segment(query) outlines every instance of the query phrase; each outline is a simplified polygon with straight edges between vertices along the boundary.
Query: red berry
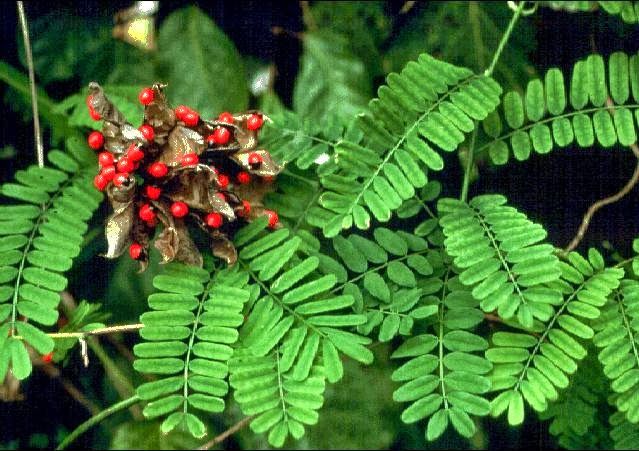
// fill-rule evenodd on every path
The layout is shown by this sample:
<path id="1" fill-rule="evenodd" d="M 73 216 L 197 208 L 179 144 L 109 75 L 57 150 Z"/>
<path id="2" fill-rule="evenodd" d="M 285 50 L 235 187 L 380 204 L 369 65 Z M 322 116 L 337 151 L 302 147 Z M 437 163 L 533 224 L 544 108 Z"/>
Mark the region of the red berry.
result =
<path id="1" fill-rule="evenodd" d="M 166 176 L 168 172 L 168 168 L 167 167 L 164 163 L 160 162 L 155 162 L 149 166 L 147 170 L 150 175 L 156 178 L 160 178 Z"/>
<path id="2" fill-rule="evenodd" d="M 237 174 L 237 179 L 240 184 L 246 184 L 250 183 L 251 178 L 249 174 L 247 172 L 243 171 Z"/>
<path id="3" fill-rule="evenodd" d="M 133 171 L 134 169 L 134 164 L 132 161 L 125 157 L 121 157 L 118 162 L 117 164 L 117 168 L 119 172 L 124 173 L 129 173 Z"/>
<path id="4" fill-rule="evenodd" d="M 143 220 L 144 221 L 151 221 L 156 217 L 156 213 L 153 211 L 153 207 L 152 206 L 148 204 L 144 204 L 139 210 L 138 214 L 139 218 Z"/>
<path id="5" fill-rule="evenodd" d="M 268 217 L 268 224 L 270 228 L 274 228 L 277 223 L 278 223 L 279 219 L 277 213 L 274 211 L 265 209 L 264 212 Z"/>
<path id="6" fill-rule="evenodd" d="M 153 127 L 147 124 L 146 124 L 139 126 L 139 130 L 142 134 L 146 140 L 146 141 L 151 142 L 154 140 L 154 131 Z"/>
<path id="7" fill-rule="evenodd" d="M 107 185 L 109 181 L 103 174 L 99 174 L 94 177 L 94 182 L 93 180 L 94 185 L 99 191 L 103 191 Z"/>
<path id="8" fill-rule="evenodd" d="M 127 173 L 119 173 L 114 176 L 113 181 L 114 185 L 118 187 L 122 186 L 127 184 L 129 179 L 129 174 Z"/>
<path id="9" fill-rule="evenodd" d="M 216 195 L 221 201 L 226 202 L 226 196 L 221 192 L 217 192 Z"/>
<path id="10" fill-rule="evenodd" d="M 184 154 L 181 158 L 181 164 L 184 166 L 194 166 L 198 164 L 199 160 L 198 155 L 194 153 L 187 153 L 189 154 Z"/>
<path id="11" fill-rule="evenodd" d="M 224 127 L 217 127 L 214 131 L 212 135 L 213 141 L 217 144 L 225 144 L 229 142 L 231 136 L 231 132 L 226 128 Z"/>
<path id="12" fill-rule="evenodd" d="M 91 118 L 95 121 L 97 121 L 101 119 L 101 115 L 91 107 L 89 107 L 89 114 Z"/>
<path id="13" fill-rule="evenodd" d="M 222 112 L 218 117 L 218 121 L 223 122 L 230 124 L 233 124 L 234 120 L 233 115 L 229 112 Z"/>
<path id="14" fill-rule="evenodd" d="M 101 152 L 98 156 L 98 162 L 101 167 L 110 166 L 114 164 L 114 158 L 112 153 L 108 152 Z"/>
<path id="15" fill-rule="evenodd" d="M 89 95 L 86 99 L 86 104 L 88 108 L 90 117 L 94 120 L 96 121 L 101 119 L 101 115 L 97 112 L 95 110 L 92 104 L 92 100 L 93 96 Z"/>
<path id="16" fill-rule="evenodd" d="M 146 223 L 148 227 L 152 228 L 156 226 L 157 224 L 157 218 L 153 218 L 152 220 L 144 222 Z"/>
<path id="17" fill-rule="evenodd" d="M 227 175 L 223 174 L 219 174 L 217 177 L 217 182 L 220 187 L 224 189 L 225 188 L 227 187 L 229 183 L 229 179 Z"/>
<path id="18" fill-rule="evenodd" d="M 199 115 L 197 112 L 193 111 L 188 111 L 187 113 L 183 115 L 182 121 L 184 122 L 186 126 L 191 127 L 196 127 L 199 122 Z"/>
<path id="19" fill-rule="evenodd" d="M 102 175 L 109 181 L 113 180 L 116 174 L 116 170 L 114 165 L 111 165 L 103 167 L 100 173 Z"/>
<path id="20" fill-rule="evenodd" d="M 138 145 L 132 144 L 128 149 L 126 154 L 129 159 L 134 162 L 136 162 L 141 161 L 144 157 L 144 152 L 137 146 Z"/>
<path id="21" fill-rule="evenodd" d="M 161 189 L 155 186 L 149 185 L 147 185 L 145 189 L 145 193 L 148 198 L 153 200 L 157 200 L 160 197 L 161 193 Z"/>
<path id="22" fill-rule="evenodd" d="M 129 253 L 132 259 L 136 260 L 139 259 L 142 254 L 143 248 L 139 243 L 132 243 L 129 248 Z"/>
<path id="23" fill-rule="evenodd" d="M 242 216 L 243 216 L 247 217 L 249 214 L 251 210 L 251 206 L 249 202 L 246 200 L 242 200 L 243 209 Z"/>
<path id="24" fill-rule="evenodd" d="M 154 93 L 152 89 L 150 88 L 144 88 L 139 94 L 138 98 L 141 104 L 145 105 L 149 105 L 154 99 Z"/>
<path id="25" fill-rule="evenodd" d="M 263 161 L 263 160 L 262 156 L 257 153 L 250 153 L 248 159 L 248 163 L 252 166 L 259 166 Z"/>
<path id="26" fill-rule="evenodd" d="M 185 114 L 189 112 L 190 110 L 189 108 L 184 105 L 177 106 L 174 111 L 175 115 L 178 120 L 183 120 Z"/>
<path id="27" fill-rule="evenodd" d="M 53 356 L 53 352 L 51 352 L 42 356 L 42 361 L 45 363 L 50 363 L 52 360 Z"/>
<path id="28" fill-rule="evenodd" d="M 176 201 L 171 205 L 170 210 L 172 215 L 177 218 L 181 218 L 187 215 L 189 211 L 188 205 L 180 201 Z"/>
<path id="29" fill-rule="evenodd" d="M 223 218 L 221 214 L 216 212 L 214 212 L 207 214 L 205 218 L 205 221 L 208 226 L 214 228 L 218 228 L 221 226 L 223 222 Z"/>
<path id="30" fill-rule="evenodd" d="M 104 143 L 104 136 L 99 131 L 95 131 L 91 133 L 90 133 L 87 140 L 88 142 L 89 147 L 95 150 L 97 150 L 101 149 Z"/>
<path id="31" fill-rule="evenodd" d="M 249 130 L 257 130 L 261 127 L 263 123 L 263 119 L 260 115 L 256 114 L 252 114 L 247 120 L 247 124 L 246 125 Z"/>

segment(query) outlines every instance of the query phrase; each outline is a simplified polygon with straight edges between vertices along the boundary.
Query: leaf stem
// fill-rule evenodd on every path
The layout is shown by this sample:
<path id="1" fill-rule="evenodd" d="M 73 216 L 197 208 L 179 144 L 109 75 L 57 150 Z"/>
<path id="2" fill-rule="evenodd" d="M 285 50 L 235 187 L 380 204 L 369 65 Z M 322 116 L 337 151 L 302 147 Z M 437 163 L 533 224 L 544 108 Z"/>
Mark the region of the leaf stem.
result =
<path id="1" fill-rule="evenodd" d="M 460 200 L 466 202 L 468 194 L 470 180 L 470 176 L 472 171 L 473 158 L 475 142 L 477 133 L 477 125 L 476 122 L 471 139 L 467 157 L 466 166 L 463 179 Z"/>
<path id="2" fill-rule="evenodd" d="M 516 23 L 523 10 L 525 2 L 521 1 L 517 7 L 499 44 L 492 61 L 489 67 L 485 70 L 484 75 L 491 76 L 493 72 L 501 54 L 507 42 L 508 41 Z"/>
<path id="3" fill-rule="evenodd" d="M 23 1 L 17 1 L 17 6 L 20 25 L 23 37 L 30 83 L 30 94 L 33 113 L 35 144 L 37 153 L 38 167 L 44 167 L 44 150 L 42 140 L 42 136 L 39 119 L 38 110 L 38 104 L 35 77 L 33 58 L 32 53 L 28 29 L 26 14 L 24 10 L 24 6 Z"/>
<path id="4" fill-rule="evenodd" d="M 108 334 L 122 332 L 129 332 L 138 330 L 144 327 L 144 325 L 140 323 L 138 324 L 133 324 L 113 326 L 96 329 L 90 331 L 80 332 L 49 333 L 48 336 L 54 339 L 77 338 L 84 338 L 88 336 Z M 24 339 L 19 334 L 13 337 L 19 339 Z"/>
<path id="5" fill-rule="evenodd" d="M 109 416 L 129 407 L 134 404 L 140 401 L 140 397 L 136 395 L 121 401 L 102 411 L 81 424 L 64 439 L 56 449 L 60 450 L 64 449 L 86 431 L 100 422 Z"/>

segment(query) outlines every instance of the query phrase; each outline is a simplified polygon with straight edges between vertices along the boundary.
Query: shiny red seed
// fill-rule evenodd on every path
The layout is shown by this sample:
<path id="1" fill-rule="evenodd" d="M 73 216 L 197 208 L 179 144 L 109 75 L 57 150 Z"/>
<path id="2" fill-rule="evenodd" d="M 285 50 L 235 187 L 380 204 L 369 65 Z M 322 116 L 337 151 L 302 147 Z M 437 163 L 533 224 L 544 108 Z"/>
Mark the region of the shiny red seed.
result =
<path id="1" fill-rule="evenodd" d="M 189 211 L 188 205 L 180 201 L 176 201 L 171 205 L 170 210 L 172 215 L 177 218 L 181 218 L 187 215 Z"/>
<path id="2" fill-rule="evenodd" d="M 181 160 L 181 164 L 184 166 L 194 166 L 198 164 L 199 162 L 199 158 L 197 154 L 193 153 L 189 153 L 182 156 Z"/>
<path id="3" fill-rule="evenodd" d="M 193 111 L 188 111 L 187 113 L 183 115 L 182 121 L 184 122 L 186 126 L 190 127 L 194 127 L 198 125 L 199 121 L 199 115 L 197 112 Z"/>
<path id="4" fill-rule="evenodd" d="M 89 114 L 91 118 L 95 121 L 97 121 L 101 119 L 102 118 L 100 114 L 92 107 L 89 107 Z"/>
<path id="5" fill-rule="evenodd" d="M 143 248 L 139 243 L 132 243 L 129 248 L 129 254 L 131 258 L 135 260 L 139 259 L 142 254 Z"/>
<path id="6" fill-rule="evenodd" d="M 121 157 L 123 158 L 120 158 L 117 164 L 117 170 L 122 173 L 129 173 L 133 171 L 135 169 L 134 164 L 132 161 L 125 157 Z"/>
<path id="7" fill-rule="evenodd" d="M 278 216 L 276 212 L 271 210 L 264 210 L 264 212 L 268 217 L 268 224 L 270 228 L 274 228 L 275 226 L 279 221 L 279 220 Z"/>
<path id="8" fill-rule="evenodd" d="M 224 174 L 219 174 L 217 177 L 217 182 L 220 187 L 224 189 L 225 188 L 228 186 L 230 181 L 228 176 Z"/>
<path id="9" fill-rule="evenodd" d="M 234 120 L 233 115 L 229 112 L 222 112 L 218 117 L 218 121 L 223 122 L 230 124 L 233 124 Z"/>
<path id="10" fill-rule="evenodd" d="M 126 154 L 129 159 L 134 162 L 138 162 L 142 160 L 143 159 L 145 155 L 143 151 L 136 145 L 132 144 L 128 149 Z"/>
<path id="11" fill-rule="evenodd" d="M 252 114 L 247 120 L 247 124 L 246 125 L 249 130 L 257 130 L 261 127 L 263 123 L 263 119 L 260 115 L 256 114 Z"/>
<path id="12" fill-rule="evenodd" d="M 112 153 L 108 152 L 101 152 L 98 156 L 98 162 L 101 167 L 110 166 L 114 164 L 114 158 Z"/>
<path id="13" fill-rule="evenodd" d="M 184 105 L 179 105 L 181 106 L 176 107 L 174 111 L 175 115 L 178 120 L 183 120 L 185 114 L 189 112 L 190 110 L 189 108 Z"/>
<path id="14" fill-rule="evenodd" d="M 216 195 L 221 201 L 226 202 L 226 198 L 225 194 L 221 192 L 217 192 Z"/>
<path id="15" fill-rule="evenodd" d="M 261 155 L 257 153 L 251 153 L 248 158 L 248 162 L 251 166 L 255 166 L 260 165 L 263 161 L 263 159 Z"/>
<path id="16" fill-rule="evenodd" d="M 251 208 L 251 207 L 250 203 L 246 200 L 242 200 L 243 209 L 242 216 L 246 217 L 250 214 Z"/>
<path id="17" fill-rule="evenodd" d="M 88 108 L 90 117 L 94 120 L 96 121 L 101 119 L 101 115 L 97 112 L 95 110 L 92 104 L 93 95 L 89 95 L 86 99 L 86 104 Z"/>
<path id="18" fill-rule="evenodd" d="M 143 88 L 139 94 L 138 98 L 141 104 L 145 105 L 145 106 L 150 104 L 154 99 L 154 93 L 152 89 L 150 88 Z"/>
<path id="19" fill-rule="evenodd" d="M 150 175 L 154 177 L 159 178 L 166 176 L 168 172 L 168 168 L 167 167 L 164 163 L 160 162 L 155 162 L 149 166 L 147 170 Z"/>
<path id="20" fill-rule="evenodd" d="M 100 173 L 102 175 L 109 181 L 113 180 L 116 174 L 116 169 L 114 165 L 111 165 L 103 167 Z"/>
<path id="21" fill-rule="evenodd" d="M 97 150 L 101 149 L 104 143 L 104 136 L 99 131 L 95 131 L 91 133 L 90 133 L 87 140 L 89 147 L 95 150 Z"/>
<path id="22" fill-rule="evenodd" d="M 50 363 L 52 360 L 53 356 L 53 352 L 51 352 L 42 356 L 42 361 L 45 363 Z"/>
<path id="23" fill-rule="evenodd" d="M 109 181 L 104 175 L 100 174 L 99 174 L 94 177 L 93 185 L 100 191 L 103 191 L 107 185 Z"/>
<path id="24" fill-rule="evenodd" d="M 208 226 L 214 228 L 218 228 L 221 226 L 223 222 L 223 218 L 221 214 L 216 212 L 214 212 L 207 214 L 205 218 L 205 221 Z"/>
<path id="25" fill-rule="evenodd" d="M 153 127 L 147 124 L 146 124 L 139 126 L 139 130 L 142 134 L 146 140 L 146 141 L 151 142 L 154 140 L 154 131 Z"/>
<path id="26" fill-rule="evenodd" d="M 139 218 L 143 220 L 144 221 L 151 221 L 156 217 L 156 213 L 153 211 L 153 207 L 152 206 L 148 204 L 144 204 L 139 210 L 138 214 Z"/>
<path id="27" fill-rule="evenodd" d="M 129 178 L 129 174 L 127 173 L 119 173 L 114 176 L 113 181 L 114 185 L 118 187 L 122 186 L 122 185 L 127 183 Z"/>
<path id="28" fill-rule="evenodd" d="M 248 172 L 243 171 L 237 174 L 237 179 L 240 184 L 246 184 L 250 183 L 251 178 Z"/>
<path id="29" fill-rule="evenodd" d="M 231 133 L 227 128 L 223 127 L 217 127 L 212 134 L 213 140 L 216 144 L 225 144 L 229 142 L 231 135 Z"/>
<path id="30" fill-rule="evenodd" d="M 148 184 L 145 188 L 145 193 L 148 198 L 153 200 L 157 200 L 160 197 L 161 193 L 161 189 L 155 186 L 149 185 Z"/>

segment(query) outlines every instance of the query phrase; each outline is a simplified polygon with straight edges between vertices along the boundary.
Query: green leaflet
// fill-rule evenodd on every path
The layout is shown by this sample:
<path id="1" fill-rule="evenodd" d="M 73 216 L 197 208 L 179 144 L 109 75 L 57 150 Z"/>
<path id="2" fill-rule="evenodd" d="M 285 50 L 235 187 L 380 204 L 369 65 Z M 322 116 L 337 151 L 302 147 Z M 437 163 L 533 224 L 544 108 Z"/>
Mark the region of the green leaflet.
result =
<path id="1" fill-rule="evenodd" d="M 195 267 L 172 263 L 165 267 L 164 273 L 154 277 L 154 286 L 169 293 L 156 292 L 149 297 L 149 305 L 152 310 L 143 314 L 140 319 L 144 326 L 139 333 L 145 341 L 134 346 L 135 361 L 134 368 L 141 372 L 161 375 L 160 379 L 140 385 L 137 389 L 137 394 L 148 403 L 144 410 L 145 416 L 149 418 L 167 416 L 161 426 L 163 432 L 167 433 L 182 422 L 194 437 L 202 437 L 206 431 L 200 419 L 186 410 L 193 408 L 211 413 L 223 411 L 225 405 L 223 397 L 228 391 L 226 377 L 228 370 L 227 364 L 233 353 L 231 346 L 238 338 L 237 327 L 243 322 L 242 311 L 251 294 L 245 286 L 247 280 L 235 269 L 219 270 L 211 280 L 207 271 Z M 184 413 L 173 411 L 184 408 Z"/>
<path id="2" fill-rule="evenodd" d="M 343 377 L 342 353 L 364 364 L 372 362 L 373 354 L 364 346 L 372 342 L 369 338 L 344 330 L 366 323 L 366 315 L 351 311 L 357 294 L 348 290 L 338 293 L 346 284 L 336 287 L 337 283 L 345 283 L 347 272 L 342 263 L 305 246 L 299 235 L 291 238 L 288 228 L 274 232 L 261 231 L 250 225 L 239 232 L 239 269 L 261 288 L 254 293 L 246 318 L 239 334 L 237 348 L 229 364 L 229 380 L 234 389 L 234 397 L 246 415 L 259 414 L 252 427 L 257 432 L 266 433 L 271 446 L 281 446 L 288 434 L 297 439 L 304 434 L 304 425 L 313 424 L 317 421 L 316 411 L 323 403 L 324 380 L 334 383 Z M 375 262 L 387 257 L 386 253 L 378 244 L 362 239 L 353 241 L 338 237 L 333 243 L 338 255 L 355 271 L 365 270 L 368 265 L 366 254 Z M 277 265 L 265 263 L 277 260 Z"/>
<path id="3" fill-rule="evenodd" d="M 487 151 L 495 164 L 507 164 L 510 152 L 520 161 L 529 158 L 531 147 L 538 153 L 549 153 L 555 146 L 566 147 L 576 141 L 580 147 L 590 147 L 596 142 L 603 147 L 610 147 L 618 142 L 625 147 L 637 141 L 637 131 L 632 116 L 636 111 L 638 100 L 636 87 L 639 82 L 639 74 L 635 68 L 639 59 L 637 54 L 629 56 L 622 52 L 614 52 L 606 61 L 599 55 L 591 55 L 575 64 L 570 79 L 570 84 L 566 87 L 564 74 L 557 68 L 550 68 L 543 79 L 530 80 L 523 99 L 519 92 L 508 92 L 503 97 L 503 107 L 483 121 L 483 126 L 490 138 L 486 143 L 478 147 L 477 152 Z M 613 104 L 612 108 L 604 104 L 609 96 Z M 503 130 L 501 133 L 488 133 L 492 130 Z"/>
<path id="4" fill-rule="evenodd" d="M 393 372 L 392 380 L 404 382 L 393 394 L 394 401 L 412 403 L 403 411 L 401 419 L 408 424 L 428 418 L 425 435 L 428 441 L 433 441 L 440 437 L 450 424 L 461 436 L 470 437 L 475 433 L 476 429 L 471 416 L 486 416 L 489 412 L 489 402 L 482 395 L 490 389 L 490 383 L 485 374 L 493 367 L 490 362 L 476 353 L 487 348 L 488 344 L 484 339 L 469 331 L 475 327 L 477 322 L 452 321 L 453 317 L 466 318 L 476 313 L 483 321 L 483 316 L 478 309 L 479 302 L 471 297 L 470 293 L 449 268 L 438 267 L 435 272 L 447 282 L 440 286 L 439 297 L 430 296 L 426 302 L 435 308 L 436 320 L 427 333 L 410 338 L 398 347 L 391 357 L 409 359 Z"/>
<path id="5" fill-rule="evenodd" d="M 67 151 L 53 150 L 48 152 L 49 166 L 41 168 L 34 165 L 15 173 L 16 183 L 6 183 L 0 187 L 0 192 L 16 204 L 0 206 L 0 321 L 5 321 L 6 334 L 19 335 L 40 354 L 48 354 L 54 350 L 54 342 L 38 327 L 55 325 L 58 317 L 59 292 L 67 286 L 67 280 L 63 273 L 71 268 L 74 259 L 80 252 L 80 245 L 88 228 L 87 223 L 102 200 L 102 194 L 92 186 L 93 168 L 88 166 L 95 163 L 95 157 L 84 144 L 78 145 L 71 140 L 67 141 Z M 3 381 L 10 364 L 17 379 L 26 378 L 31 372 L 31 359 L 25 357 L 26 348 L 22 341 L 8 339 L 4 344 L 6 357 L 0 366 L 0 379 Z M 24 317 L 28 322 L 20 322 L 20 316 Z"/>
<path id="6" fill-rule="evenodd" d="M 525 327 L 532 327 L 534 318 L 546 322 L 552 313 L 550 305 L 560 303 L 561 293 L 543 286 L 560 278 L 559 260 L 553 255 L 551 246 L 538 243 L 547 236 L 542 227 L 529 221 L 523 214 L 505 204 L 507 199 L 499 195 L 483 195 L 472 199 L 468 204 L 452 199 L 440 199 L 438 206 L 441 216 L 440 222 L 446 239 L 444 243 L 447 252 L 453 257 L 456 264 L 464 270 L 460 273 L 460 281 L 472 287 L 472 295 L 481 301 L 481 308 L 488 313 L 496 309 L 498 313 L 504 319 L 514 318 Z"/>
<path id="7" fill-rule="evenodd" d="M 585 357 L 586 352 L 581 343 L 594 335 L 588 320 L 602 316 L 601 308 L 608 297 L 619 284 L 625 271 L 615 268 L 605 268 L 601 266 L 602 256 L 592 248 L 587 259 L 576 253 L 571 253 L 568 257 L 570 264 L 563 264 L 563 274 L 569 274 L 574 287 L 564 285 L 564 280 L 549 281 L 548 285 L 563 293 L 563 300 L 555 307 L 549 303 L 551 315 L 546 321 L 537 338 L 522 332 L 496 332 L 492 338 L 493 346 L 486 351 L 486 358 L 495 364 L 491 375 L 492 391 L 501 392 L 491 402 L 491 415 L 497 416 L 507 411 L 508 422 L 512 425 L 521 424 L 524 420 L 523 403 L 527 403 L 537 412 L 546 412 L 553 401 L 557 400 L 560 392 L 569 386 L 569 381 L 578 369 L 578 361 Z M 573 308 L 582 304 L 590 308 Z M 576 277 L 567 267 L 581 276 Z"/>
<path id="8" fill-rule="evenodd" d="M 334 237 L 343 229 L 349 229 L 353 225 L 364 230 L 371 225 L 367 214 L 382 222 L 388 221 L 401 204 L 415 195 L 415 189 L 425 186 L 428 181 L 426 169 L 441 170 L 444 162 L 433 149 L 438 148 L 448 152 L 454 151 L 474 128 L 474 121 L 485 119 L 497 106 L 501 89 L 497 83 L 489 77 L 473 75 L 471 71 L 437 60 L 423 53 L 417 61 L 409 63 L 400 74 L 389 74 L 386 85 L 379 88 L 378 97 L 369 103 L 368 111 L 359 116 L 354 127 L 360 130 L 364 138 L 361 144 L 344 139 L 336 149 L 337 172 L 323 176 L 321 182 L 326 191 L 319 197 L 319 205 L 334 216 L 330 221 L 321 223 L 325 237 Z M 352 180 L 355 185 L 334 185 L 331 180 L 334 175 Z"/>
<path id="9" fill-rule="evenodd" d="M 639 300 L 639 284 L 634 280 L 625 278 L 609 302 L 605 305 L 600 319 L 595 325 L 596 333 L 593 338 L 593 342 L 599 349 L 598 357 L 603 367 L 603 373 L 611 380 L 610 386 L 613 392 L 618 393 L 615 403 L 620 412 L 624 414 L 630 423 L 636 423 L 639 418 L 637 414 L 638 405 L 636 400 L 639 378 L 639 360 L 637 356 L 635 338 L 637 334 L 636 317 L 638 313 L 637 307 Z"/>

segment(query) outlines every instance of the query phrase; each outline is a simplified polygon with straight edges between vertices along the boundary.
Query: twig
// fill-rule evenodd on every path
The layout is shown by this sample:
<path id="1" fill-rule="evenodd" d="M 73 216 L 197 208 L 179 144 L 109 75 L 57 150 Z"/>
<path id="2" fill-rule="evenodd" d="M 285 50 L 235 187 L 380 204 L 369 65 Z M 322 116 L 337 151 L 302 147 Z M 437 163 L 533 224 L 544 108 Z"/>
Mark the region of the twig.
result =
<path id="1" fill-rule="evenodd" d="M 299 1 L 302 12 L 302 18 L 304 23 L 306 27 L 309 31 L 316 31 L 318 27 L 312 14 L 309 5 L 309 1 Z"/>
<path id="2" fill-rule="evenodd" d="M 60 450 L 64 449 L 81 435 L 89 429 L 100 422 L 107 417 L 140 401 L 139 397 L 137 395 L 119 402 L 95 415 L 80 425 L 65 438 L 56 449 Z"/>
<path id="3" fill-rule="evenodd" d="M 631 191 L 639 181 L 639 146 L 635 143 L 629 146 L 638 161 L 632 176 L 628 182 L 615 194 L 600 200 L 591 205 L 585 214 L 575 236 L 562 252 L 564 256 L 576 248 L 584 237 L 594 214 L 601 208 L 605 206 L 618 201 Z M 609 107 L 613 107 L 614 105 L 611 99 L 607 98 L 606 105 Z M 614 116 L 614 111 L 610 114 Z"/>
<path id="4" fill-rule="evenodd" d="M 22 1 L 17 1 L 17 6 L 20 25 L 22 32 L 30 82 L 31 100 L 33 114 L 35 143 L 37 154 L 39 168 L 44 166 L 44 152 L 39 119 L 34 67 L 33 59 L 28 29 L 26 14 L 24 10 L 24 6 Z"/>
<path id="5" fill-rule="evenodd" d="M 140 323 L 136 324 L 113 326 L 91 330 L 92 331 L 74 332 L 49 333 L 48 336 L 54 339 L 73 338 L 86 338 L 87 336 L 91 336 L 123 332 L 129 332 L 138 330 L 144 327 L 144 325 Z M 24 339 L 19 334 L 13 337 L 19 339 Z"/>
<path id="6" fill-rule="evenodd" d="M 243 428 L 249 424 L 257 415 L 252 415 L 247 417 L 246 417 L 237 423 L 208 442 L 199 447 L 198 450 L 208 450 L 217 444 L 223 441 L 230 436 Z"/>

